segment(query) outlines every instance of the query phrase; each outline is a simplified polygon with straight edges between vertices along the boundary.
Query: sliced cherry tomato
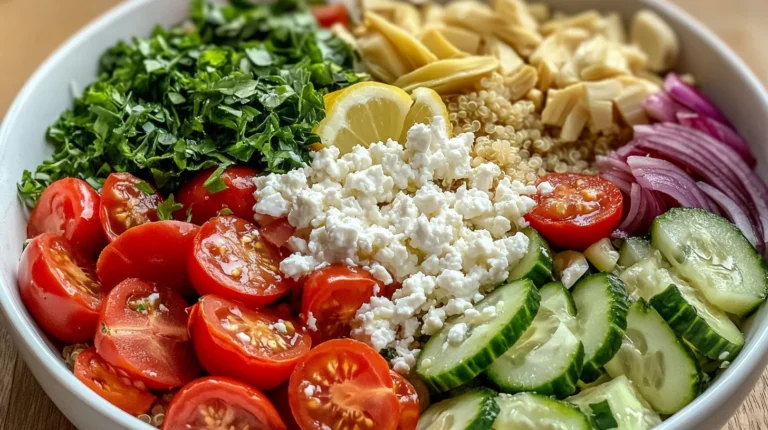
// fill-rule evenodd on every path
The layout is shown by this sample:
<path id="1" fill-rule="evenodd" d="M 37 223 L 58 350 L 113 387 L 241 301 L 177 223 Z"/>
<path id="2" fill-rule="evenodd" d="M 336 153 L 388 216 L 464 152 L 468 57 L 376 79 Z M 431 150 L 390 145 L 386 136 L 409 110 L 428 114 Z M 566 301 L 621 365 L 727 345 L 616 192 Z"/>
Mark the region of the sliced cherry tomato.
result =
<path id="1" fill-rule="evenodd" d="M 351 339 L 339 339 L 326 342 L 312 349 L 303 362 L 297 365 L 289 381 L 289 402 L 294 416 L 302 429 L 350 429 L 354 428 L 384 430 L 396 430 L 400 408 L 399 401 L 393 390 L 393 385 L 387 362 L 369 346 Z"/>
<path id="2" fill-rule="evenodd" d="M 290 407 L 288 391 L 288 382 L 285 383 L 270 391 L 267 394 L 286 426 L 287 430 L 301 430 L 293 415 Z"/>
<path id="3" fill-rule="evenodd" d="M 393 384 L 393 390 L 399 401 L 400 408 L 399 421 L 397 430 L 415 430 L 417 426 L 420 415 L 419 397 L 413 385 L 400 374 L 390 369 L 390 373 Z"/>
<path id="4" fill-rule="evenodd" d="M 555 189 L 545 196 L 540 192 L 535 197 L 537 204 L 526 217 L 532 227 L 538 231 L 553 245 L 560 248 L 582 250 L 601 239 L 610 235 L 619 224 L 622 214 L 623 196 L 616 186 L 599 176 L 572 173 L 560 174 L 553 173 L 542 178 L 536 183 L 549 182 Z"/>
<path id="5" fill-rule="evenodd" d="M 315 271 L 304 279 L 302 302 L 302 321 L 309 327 L 314 345 L 330 339 L 348 337 L 350 333 L 350 324 L 359 308 L 374 295 L 374 287 L 378 284 L 371 274 L 364 270 L 339 264 L 335 264 Z"/>
<path id="6" fill-rule="evenodd" d="M 263 390 L 274 388 L 288 379 L 293 369 L 311 347 L 311 339 L 306 330 L 295 321 L 282 319 L 269 310 L 255 310 L 249 309 L 238 303 L 212 295 L 206 295 L 194 306 L 190 316 L 189 328 L 199 360 L 205 369 L 212 375 L 230 376 Z"/>
<path id="7" fill-rule="evenodd" d="M 284 217 L 260 228 L 260 232 L 264 239 L 278 248 L 281 248 L 295 232 L 296 229 Z"/>
<path id="8" fill-rule="evenodd" d="M 135 382 L 124 372 L 113 367 L 97 354 L 93 347 L 80 352 L 75 359 L 73 372 L 78 379 L 100 396 L 127 413 L 134 415 L 139 415 L 148 411 L 157 398 L 144 388 L 143 383 Z"/>
<path id="9" fill-rule="evenodd" d="M 194 241 L 194 245 L 189 255 L 189 274 L 195 288 L 200 295 L 215 294 L 223 297 L 242 302 L 249 306 L 260 307 L 273 302 L 288 291 L 293 283 L 279 272 L 280 255 L 279 250 L 267 243 L 254 225 L 242 219 L 231 216 L 223 216 L 212 219 L 203 225 Z"/>
<path id="10" fill-rule="evenodd" d="M 182 204 L 187 208 L 191 207 L 192 223 L 200 225 L 217 216 L 222 209 L 228 208 L 232 215 L 251 221 L 255 218 L 253 208 L 256 203 L 254 195 L 256 188 L 253 180 L 258 174 L 257 170 L 243 166 L 233 166 L 224 170 L 220 177 L 227 189 L 211 194 L 204 185 L 205 182 L 216 169 L 208 169 L 200 172 L 188 182 L 183 185 L 178 194 L 178 202 Z M 184 217 L 179 219 L 186 219 L 186 212 L 179 211 L 177 216 Z"/>
<path id="11" fill-rule="evenodd" d="M 98 354 L 111 364 L 123 370 L 134 379 L 142 382 L 151 389 L 168 389 L 181 386 L 195 378 L 201 370 L 194 351 L 187 329 L 187 303 L 181 296 L 169 289 L 136 279 L 127 279 L 111 290 L 107 297 L 100 315 L 98 327 L 94 342 Z"/>
<path id="12" fill-rule="evenodd" d="M 64 237 L 51 233 L 44 233 L 33 238 L 22 254 L 18 272 L 18 284 L 21 298 L 30 313 L 43 330 L 55 338 L 69 343 L 82 342 L 91 340 L 96 330 L 99 313 L 103 299 L 100 285 L 97 279 L 94 263 L 80 253 Z"/>
<path id="13" fill-rule="evenodd" d="M 233 379 L 222 377 L 205 377 L 192 382 L 177 393 L 166 412 L 162 428 L 164 430 L 174 430 L 205 429 L 214 430 L 233 429 L 264 430 L 287 430 L 276 409 L 264 394 L 258 390 Z"/>
<path id="14" fill-rule="evenodd" d="M 149 222 L 158 221 L 157 206 L 165 200 L 154 187 L 127 172 L 111 173 L 104 183 L 101 194 L 101 201 L 99 210 L 102 227 L 107 239 L 111 242 L 128 229 Z M 152 190 L 152 193 L 147 193 L 138 187 L 141 182 Z"/>
<path id="15" fill-rule="evenodd" d="M 100 202 L 99 194 L 89 184 L 82 180 L 74 178 L 64 178 L 53 183 L 44 190 L 32 212 L 27 227 L 27 237 L 31 238 L 46 232 L 62 235 L 76 248 L 89 257 L 95 257 L 106 243 L 99 220 L 98 210 Z"/>
<path id="16" fill-rule="evenodd" d="M 193 240 L 200 228 L 189 223 L 177 221 L 158 221 L 137 226 L 126 231 L 104 249 L 97 262 L 97 273 L 105 289 L 109 289 L 127 278 L 136 278 L 157 283 L 188 296 L 193 293 L 187 272 L 187 255 L 191 252 Z"/>
<path id="17" fill-rule="evenodd" d="M 328 28 L 337 23 L 344 25 L 345 27 L 349 27 L 349 19 L 346 7 L 340 3 L 332 4 L 312 7 L 312 12 L 319 26 L 326 28 Z"/>

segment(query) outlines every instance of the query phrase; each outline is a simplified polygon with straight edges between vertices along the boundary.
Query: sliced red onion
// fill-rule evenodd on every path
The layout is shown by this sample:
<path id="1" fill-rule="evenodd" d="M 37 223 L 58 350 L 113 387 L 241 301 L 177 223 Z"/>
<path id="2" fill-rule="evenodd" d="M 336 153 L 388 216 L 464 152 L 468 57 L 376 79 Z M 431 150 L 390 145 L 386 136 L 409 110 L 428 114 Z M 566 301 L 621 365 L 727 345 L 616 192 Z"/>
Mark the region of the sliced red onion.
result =
<path id="1" fill-rule="evenodd" d="M 631 190 L 631 185 L 635 182 L 633 176 L 629 179 L 616 170 L 609 171 L 601 171 L 600 176 L 612 183 L 624 194 L 629 195 Z"/>
<path id="2" fill-rule="evenodd" d="M 709 135 L 715 139 L 733 148 L 751 168 L 754 168 L 756 161 L 747 142 L 730 127 L 714 119 L 694 113 L 678 112 L 676 116 L 678 122 L 682 125 L 699 130 Z"/>
<path id="3" fill-rule="evenodd" d="M 675 73 L 669 73 L 666 77 L 663 85 L 664 89 L 671 98 L 677 102 L 691 109 L 695 112 L 726 124 L 730 124 L 726 117 L 720 111 L 709 98 L 697 89 L 682 80 Z"/>
<path id="4" fill-rule="evenodd" d="M 650 117 L 662 122 L 676 122 L 678 113 L 692 112 L 691 110 L 675 101 L 664 91 L 658 91 L 658 92 L 649 96 L 644 100 L 643 105 L 646 112 Z"/>
<path id="5" fill-rule="evenodd" d="M 631 186 L 631 190 L 629 195 L 630 201 L 630 208 L 621 224 L 618 227 L 619 230 L 632 234 L 638 230 L 638 225 L 645 221 L 648 207 L 644 202 L 644 191 L 638 184 L 634 183 Z"/>
<path id="6" fill-rule="evenodd" d="M 714 206 L 710 204 L 707 197 L 699 190 L 691 177 L 685 172 L 673 164 L 665 160 L 649 157 L 631 156 L 627 161 L 638 184 L 644 188 L 665 194 L 673 198 L 682 207 L 696 207 L 711 211 Z"/>
<path id="7" fill-rule="evenodd" d="M 703 182 L 696 182 L 699 189 L 705 193 L 724 210 L 727 216 L 742 232 L 748 241 L 754 246 L 762 251 L 764 243 L 758 239 L 758 236 L 753 227 L 752 222 L 745 212 L 730 198 L 717 189 Z"/>

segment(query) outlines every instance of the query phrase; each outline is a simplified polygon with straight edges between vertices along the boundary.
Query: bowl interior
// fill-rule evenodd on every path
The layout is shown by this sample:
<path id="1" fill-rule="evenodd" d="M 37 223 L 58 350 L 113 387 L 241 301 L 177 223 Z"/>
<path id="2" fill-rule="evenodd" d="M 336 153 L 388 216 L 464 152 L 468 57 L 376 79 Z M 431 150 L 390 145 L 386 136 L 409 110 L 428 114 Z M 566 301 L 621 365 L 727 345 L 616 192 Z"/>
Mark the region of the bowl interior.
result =
<path id="1" fill-rule="evenodd" d="M 52 153 L 44 138 L 45 130 L 71 103 L 73 91 L 78 92 L 96 77 L 98 60 L 102 52 L 119 40 L 148 35 L 155 25 L 171 25 L 186 18 L 188 0 L 139 0 L 124 4 L 95 21 L 63 46 L 40 67 L 17 97 L 0 129 L 0 213 L 5 227 L 0 239 L 0 278 L 0 306 L 8 327 L 21 352 L 46 390 L 74 423 L 82 428 L 107 428 L 93 426 L 96 421 L 88 422 L 70 399 L 64 399 L 68 394 L 91 408 L 114 428 L 151 428 L 124 414 L 80 384 L 60 359 L 60 352 L 37 327 L 21 302 L 16 285 L 17 265 L 25 235 L 26 211 L 16 195 L 16 184 L 24 169 L 32 169 Z M 547 0 L 554 9 L 575 12 L 592 8 L 620 12 L 625 19 L 644 6 L 659 11 L 675 29 L 682 44 L 681 71 L 692 72 L 705 92 L 712 97 L 738 129 L 750 142 L 761 167 L 768 163 L 768 132 L 768 98 L 762 86 L 733 53 L 692 19 L 668 4 L 657 0 L 638 0 L 617 2 L 609 0 Z M 752 370 L 763 367 L 768 329 L 768 313 L 763 305 L 747 333 L 747 344 L 739 357 L 705 394 L 661 426 L 668 429 L 688 427 L 713 411 L 723 402 L 733 396 L 742 384 L 751 384 L 747 380 Z M 710 422 L 713 429 L 719 424 Z"/>

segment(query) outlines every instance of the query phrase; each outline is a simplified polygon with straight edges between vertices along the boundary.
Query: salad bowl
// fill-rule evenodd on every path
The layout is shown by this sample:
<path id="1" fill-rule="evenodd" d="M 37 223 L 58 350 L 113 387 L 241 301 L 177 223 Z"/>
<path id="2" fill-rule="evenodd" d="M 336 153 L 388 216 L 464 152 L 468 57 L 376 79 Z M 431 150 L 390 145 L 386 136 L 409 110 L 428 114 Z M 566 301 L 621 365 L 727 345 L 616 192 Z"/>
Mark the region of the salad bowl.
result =
<path id="1" fill-rule="evenodd" d="M 32 169 L 50 155 L 51 149 L 44 138 L 46 128 L 71 104 L 73 96 L 96 77 L 99 55 L 118 41 L 149 34 L 156 25 L 169 26 L 182 21 L 188 16 L 188 0 L 137 0 L 124 3 L 95 20 L 65 43 L 38 68 L 15 99 L 0 128 L 0 208 L 6 229 L 0 240 L 0 246 L 4 251 L 0 257 L 0 308 L 3 321 L 20 353 L 45 391 L 69 420 L 80 429 L 153 429 L 107 402 L 78 381 L 62 360 L 59 347 L 42 332 L 23 305 L 17 287 L 17 267 L 25 232 L 27 213 L 16 194 L 16 182 L 24 169 Z M 682 70 L 695 73 L 698 83 L 726 114 L 736 128 L 752 145 L 752 149 L 761 166 L 768 162 L 768 145 L 759 145 L 768 139 L 768 94 L 744 63 L 721 41 L 701 24 L 676 7 L 660 0 L 546 0 L 551 7 L 568 13 L 587 9 L 612 10 L 627 18 L 642 8 L 653 9 L 670 24 L 680 39 L 682 53 L 678 66 Z M 659 429 L 719 429 L 730 417 L 753 387 L 768 362 L 768 312 L 763 305 L 754 315 L 746 333 L 746 343 L 742 352 L 723 374 L 697 399 L 663 423 Z"/>

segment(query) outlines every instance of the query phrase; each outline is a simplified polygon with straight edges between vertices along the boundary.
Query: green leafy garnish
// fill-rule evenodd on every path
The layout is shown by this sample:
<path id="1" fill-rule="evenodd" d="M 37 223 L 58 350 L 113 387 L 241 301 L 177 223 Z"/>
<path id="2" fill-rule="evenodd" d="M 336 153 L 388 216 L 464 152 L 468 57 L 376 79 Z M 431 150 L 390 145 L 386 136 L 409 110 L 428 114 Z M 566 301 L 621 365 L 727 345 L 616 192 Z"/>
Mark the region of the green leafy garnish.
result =
<path id="1" fill-rule="evenodd" d="M 142 304 L 138 304 L 136 310 L 137 312 L 141 313 L 146 311 L 146 307 Z"/>
<path id="2" fill-rule="evenodd" d="M 227 189 L 227 185 L 222 181 L 221 175 L 224 170 L 224 166 L 219 166 L 204 182 L 204 186 L 210 194 L 214 194 L 218 192 L 223 191 Z"/>
<path id="3" fill-rule="evenodd" d="M 218 216 L 223 216 L 232 215 L 233 213 L 231 209 L 227 207 L 225 207 L 218 211 Z"/>
<path id="4" fill-rule="evenodd" d="M 607 399 L 601 402 L 589 405 L 592 412 L 591 420 L 594 427 L 598 430 L 607 430 L 617 428 L 618 424 L 614 417 Z"/>
<path id="5" fill-rule="evenodd" d="M 170 194 L 165 201 L 159 203 L 156 210 L 157 214 L 159 220 L 171 220 L 173 212 L 183 209 L 184 206 L 182 204 L 175 202 L 174 194 Z M 191 219 L 191 214 L 188 210 L 187 216 Z"/>
<path id="6" fill-rule="evenodd" d="M 311 145 L 320 141 L 312 129 L 324 116 L 323 95 L 366 79 L 366 75 L 354 73 L 356 54 L 349 45 L 317 26 L 308 8 L 295 0 L 281 0 L 271 5 L 254 5 L 241 0 L 227 6 L 212 5 L 202 0 L 191 0 L 191 21 L 168 29 L 156 28 L 150 37 L 119 43 L 103 54 L 98 78 L 48 130 L 47 136 L 55 148 L 53 156 L 33 172 L 25 171 L 17 189 L 26 203 L 32 207 L 47 184 L 64 177 L 79 177 L 98 189 L 110 172 L 126 171 L 148 179 L 165 195 L 176 191 L 181 183 L 200 170 L 237 164 L 250 165 L 263 171 L 283 173 L 308 162 Z M 223 187 L 216 178 L 210 178 L 206 186 L 212 192 Z"/>
<path id="7" fill-rule="evenodd" d="M 155 194 L 155 192 L 149 184 L 148 185 L 145 181 L 141 181 L 137 183 L 136 182 L 136 187 L 142 192 L 147 195 L 151 195 Z"/>

